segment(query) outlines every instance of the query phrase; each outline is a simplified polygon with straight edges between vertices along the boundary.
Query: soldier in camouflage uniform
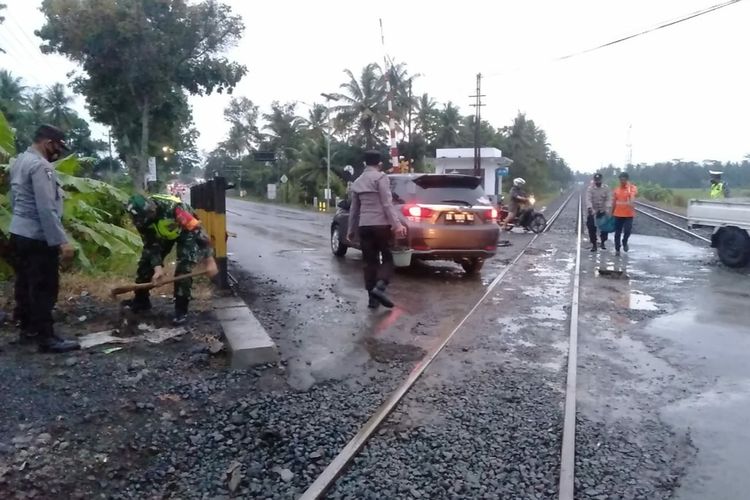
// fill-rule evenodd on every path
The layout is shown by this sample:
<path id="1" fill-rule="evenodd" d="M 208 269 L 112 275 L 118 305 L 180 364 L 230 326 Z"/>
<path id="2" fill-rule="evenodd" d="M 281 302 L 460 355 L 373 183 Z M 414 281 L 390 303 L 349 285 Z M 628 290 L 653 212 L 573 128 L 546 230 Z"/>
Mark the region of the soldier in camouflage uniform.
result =
<path id="1" fill-rule="evenodd" d="M 157 195 L 147 196 L 136 194 L 128 200 L 127 210 L 140 234 L 143 242 L 143 251 L 137 268 L 136 283 L 158 282 L 164 275 L 163 262 L 176 244 L 177 263 L 174 276 L 190 273 L 196 263 L 212 258 L 212 250 L 209 241 L 191 207 L 178 198 L 170 195 Z M 174 324 L 186 323 L 189 303 L 191 297 L 192 279 L 189 278 L 174 282 L 175 311 Z M 135 298 L 128 304 L 135 313 L 151 309 L 149 291 L 135 291 Z"/>

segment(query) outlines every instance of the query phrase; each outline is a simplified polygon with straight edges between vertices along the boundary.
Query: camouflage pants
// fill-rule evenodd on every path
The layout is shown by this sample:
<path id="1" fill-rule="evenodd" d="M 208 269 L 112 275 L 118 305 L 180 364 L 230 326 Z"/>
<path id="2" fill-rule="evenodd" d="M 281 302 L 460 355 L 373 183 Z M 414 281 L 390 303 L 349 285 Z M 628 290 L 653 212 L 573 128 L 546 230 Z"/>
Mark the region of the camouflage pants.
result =
<path id="1" fill-rule="evenodd" d="M 171 240 L 144 241 L 144 247 L 138 265 L 136 277 L 136 283 L 147 283 L 151 281 L 154 273 L 154 267 L 161 265 L 176 244 L 176 261 L 175 276 L 190 273 L 195 264 L 212 255 L 211 248 L 200 243 L 200 233 L 183 231 L 176 240 Z M 174 282 L 174 297 L 191 298 L 192 278 Z"/>

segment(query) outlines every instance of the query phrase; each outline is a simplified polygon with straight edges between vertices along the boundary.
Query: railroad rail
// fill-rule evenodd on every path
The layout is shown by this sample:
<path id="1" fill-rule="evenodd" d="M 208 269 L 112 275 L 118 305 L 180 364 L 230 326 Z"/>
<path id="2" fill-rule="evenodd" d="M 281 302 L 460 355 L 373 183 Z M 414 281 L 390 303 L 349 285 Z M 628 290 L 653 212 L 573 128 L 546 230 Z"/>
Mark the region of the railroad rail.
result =
<path id="1" fill-rule="evenodd" d="M 662 217 L 653 213 L 655 212 L 675 218 L 681 223 L 687 224 L 687 217 L 658 207 L 640 202 L 635 202 L 636 206 L 635 211 L 668 226 L 673 229 L 681 233 L 692 237 L 707 243 L 711 243 L 711 239 L 688 229 L 677 224 L 669 221 Z"/>
<path id="2" fill-rule="evenodd" d="M 457 325 L 440 338 L 403 381 L 374 412 L 354 436 L 301 496 L 299 500 L 315 500 L 323 498 L 385 420 L 399 404 L 425 371 L 455 335 L 478 309 L 532 246 L 542 234 L 548 232 L 576 194 L 574 190 L 563 202 L 550 218 L 544 231 L 533 236 L 523 247 L 517 255 L 492 281 L 485 292 Z M 561 455 L 561 465 L 559 495 L 559 500 L 574 500 L 575 433 L 577 358 L 578 307 L 582 230 L 582 199 L 578 193 L 577 242 L 575 271 L 571 305 L 569 347 L 565 405 Z"/>

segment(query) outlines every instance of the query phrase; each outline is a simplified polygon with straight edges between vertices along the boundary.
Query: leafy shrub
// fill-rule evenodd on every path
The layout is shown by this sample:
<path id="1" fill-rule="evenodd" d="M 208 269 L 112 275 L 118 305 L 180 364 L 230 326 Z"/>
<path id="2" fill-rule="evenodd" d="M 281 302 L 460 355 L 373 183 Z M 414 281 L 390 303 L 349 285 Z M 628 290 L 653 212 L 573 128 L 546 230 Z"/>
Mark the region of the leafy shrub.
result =
<path id="1" fill-rule="evenodd" d="M 129 225 L 124 208 L 128 195 L 125 191 L 98 180 L 76 176 L 75 174 L 86 159 L 80 159 L 72 155 L 56 162 L 61 187 L 64 192 L 63 224 L 72 244 L 77 249 L 75 265 L 80 269 L 91 272 L 116 270 L 125 266 L 137 258 L 142 244 L 140 238 Z M 9 187 L 8 176 L 9 163 L 0 164 L 1 177 L 0 184 L 0 238 L 5 244 L 6 252 L 12 213 L 8 196 Z M 0 160 L 7 163 L 15 153 L 12 140 L 13 132 L 0 112 Z M 7 262 L 0 263 L 0 274 L 7 269 Z"/>

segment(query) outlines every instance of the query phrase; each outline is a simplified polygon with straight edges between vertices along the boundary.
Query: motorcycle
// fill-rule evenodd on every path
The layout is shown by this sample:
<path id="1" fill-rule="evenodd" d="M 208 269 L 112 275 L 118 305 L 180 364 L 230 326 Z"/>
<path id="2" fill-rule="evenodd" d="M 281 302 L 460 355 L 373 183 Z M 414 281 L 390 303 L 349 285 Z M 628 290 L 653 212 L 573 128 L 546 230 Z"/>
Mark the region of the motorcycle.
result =
<path id="1" fill-rule="evenodd" d="M 525 231 L 529 231 L 537 234 L 542 232 L 546 228 L 547 222 L 545 216 L 540 212 L 536 211 L 535 207 L 535 197 L 531 195 L 528 200 L 520 210 L 518 216 L 511 223 L 507 225 L 509 231 L 516 227 L 522 227 Z M 504 202 L 504 198 L 502 195 L 498 201 L 498 217 L 497 221 L 500 226 L 505 226 L 505 221 L 509 215 L 509 207 Z"/>

